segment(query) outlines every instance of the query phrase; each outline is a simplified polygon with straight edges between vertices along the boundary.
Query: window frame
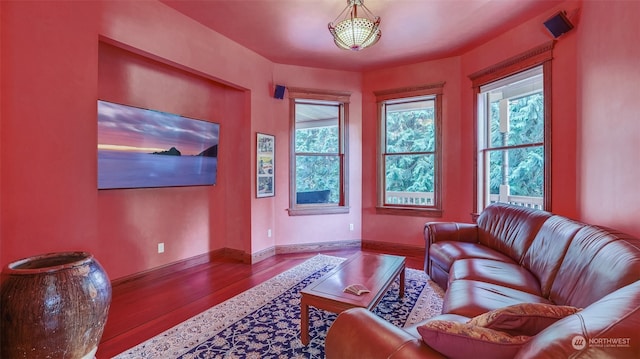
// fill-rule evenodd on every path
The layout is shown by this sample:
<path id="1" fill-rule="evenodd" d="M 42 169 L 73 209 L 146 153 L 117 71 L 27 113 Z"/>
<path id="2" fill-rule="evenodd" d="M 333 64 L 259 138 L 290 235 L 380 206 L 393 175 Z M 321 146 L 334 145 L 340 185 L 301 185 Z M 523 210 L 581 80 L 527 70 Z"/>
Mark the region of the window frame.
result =
<path id="1" fill-rule="evenodd" d="M 439 82 L 425 85 L 378 91 L 373 91 L 376 98 L 378 112 L 377 151 L 377 163 L 376 167 L 377 175 L 377 200 L 376 213 L 381 214 L 416 216 L 442 217 L 442 130 L 443 116 L 442 111 L 443 91 L 445 82 Z M 384 158 L 386 154 L 386 128 L 385 107 L 387 102 L 398 103 L 400 101 L 433 97 L 434 103 L 435 144 L 434 153 L 434 200 L 432 206 L 423 206 L 408 204 L 385 204 L 386 182 L 385 163 Z"/>
<path id="2" fill-rule="evenodd" d="M 482 210 L 484 205 L 479 189 L 481 184 L 479 176 L 480 166 L 479 159 L 484 149 L 480 149 L 479 137 L 480 133 L 479 116 L 479 98 L 481 87 L 497 81 L 540 66 L 542 67 L 543 80 L 544 128 L 543 140 L 544 166 L 543 210 L 552 211 L 552 179 L 551 175 L 552 163 L 552 138 L 551 134 L 552 122 L 552 69 L 553 49 L 556 41 L 553 40 L 494 65 L 474 73 L 468 76 L 472 83 L 473 93 L 474 148 L 474 192 L 472 217 L 476 217 Z"/>
<path id="3" fill-rule="evenodd" d="M 290 216 L 331 214 L 342 213 L 349 213 L 348 168 L 348 119 L 350 98 L 351 94 L 350 92 L 291 87 L 287 87 L 289 102 L 290 125 L 289 132 L 290 141 L 289 160 L 290 169 L 289 174 L 289 205 L 288 212 Z M 303 102 L 306 100 L 315 101 L 335 102 L 339 107 L 338 132 L 338 151 L 340 171 L 340 179 L 339 200 L 337 204 L 333 203 L 325 204 L 297 204 L 296 179 L 296 149 L 295 142 L 296 120 L 296 103 Z"/>

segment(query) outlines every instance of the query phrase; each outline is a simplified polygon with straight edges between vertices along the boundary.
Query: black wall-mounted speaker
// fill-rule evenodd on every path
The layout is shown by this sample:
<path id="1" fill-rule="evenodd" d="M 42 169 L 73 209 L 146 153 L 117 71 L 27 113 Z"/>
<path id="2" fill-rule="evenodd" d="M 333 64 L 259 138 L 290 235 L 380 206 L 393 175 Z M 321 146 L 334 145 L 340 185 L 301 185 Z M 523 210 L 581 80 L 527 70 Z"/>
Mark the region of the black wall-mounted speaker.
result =
<path id="1" fill-rule="evenodd" d="M 286 87 L 281 85 L 275 85 L 274 96 L 274 98 L 279 99 L 283 99 Z"/>
<path id="2" fill-rule="evenodd" d="M 544 22 L 544 25 L 555 38 L 559 38 L 558 37 L 574 28 L 570 21 L 566 16 L 565 12 L 561 11 L 555 15 Z"/>

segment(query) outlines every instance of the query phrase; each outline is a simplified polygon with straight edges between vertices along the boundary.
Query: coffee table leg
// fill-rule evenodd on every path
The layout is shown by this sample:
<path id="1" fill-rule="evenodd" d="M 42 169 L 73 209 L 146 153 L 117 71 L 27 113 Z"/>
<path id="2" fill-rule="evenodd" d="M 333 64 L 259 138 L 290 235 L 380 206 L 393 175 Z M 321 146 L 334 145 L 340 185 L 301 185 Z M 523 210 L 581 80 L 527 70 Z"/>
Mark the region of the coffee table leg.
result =
<path id="1" fill-rule="evenodd" d="M 301 302 L 301 338 L 300 338 L 303 345 L 308 345 L 309 341 L 309 325 L 308 306 L 302 299 Z"/>
<path id="2" fill-rule="evenodd" d="M 400 275 L 399 294 L 399 297 L 402 298 L 404 297 L 405 287 L 405 267 L 404 266 L 401 270 Z"/>

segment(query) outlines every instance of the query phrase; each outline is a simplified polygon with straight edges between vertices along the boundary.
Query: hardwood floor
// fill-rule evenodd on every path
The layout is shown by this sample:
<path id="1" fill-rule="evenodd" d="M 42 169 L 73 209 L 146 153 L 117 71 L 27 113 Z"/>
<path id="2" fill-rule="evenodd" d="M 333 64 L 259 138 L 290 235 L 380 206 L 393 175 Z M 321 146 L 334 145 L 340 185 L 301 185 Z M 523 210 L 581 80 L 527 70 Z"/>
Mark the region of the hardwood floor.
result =
<path id="1" fill-rule="evenodd" d="M 318 253 L 279 254 L 252 265 L 246 264 L 230 259 L 216 259 L 209 263 L 196 266 L 167 275 L 158 276 L 150 275 L 114 286 L 109 315 L 103 336 L 96 355 L 98 359 L 110 358 L 182 322 L 187 319 L 301 263 Z M 410 255 L 404 254 L 408 268 L 422 269 L 424 259 L 422 254 Z M 358 249 L 347 249 L 322 252 L 324 254 L 342 257 L 348 257 L 362 251 Z M 379 252 L 366 249 L 362 252 Z"/>

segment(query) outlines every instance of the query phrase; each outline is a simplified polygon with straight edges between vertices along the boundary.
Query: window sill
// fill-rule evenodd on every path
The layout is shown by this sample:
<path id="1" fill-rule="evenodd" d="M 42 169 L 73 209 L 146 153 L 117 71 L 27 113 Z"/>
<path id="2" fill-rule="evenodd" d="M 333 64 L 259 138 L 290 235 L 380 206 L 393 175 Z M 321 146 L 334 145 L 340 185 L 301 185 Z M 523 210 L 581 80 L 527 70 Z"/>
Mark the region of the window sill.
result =
<path id="1" fill-rule="evenodd" d="M 349 213 L 351 207 L 337 206 L 311 206 L 307 207 L 289 208 L 288 210 L 289 216 L 317 215 L 334 214 L 338 214 Z"/>
<path id="2" fill-rule="evenodd" d="M 443 211 L 439 209 L 408 207 L 396 207 L 386 206 L 384 207 L 376 207 L 376 214 L 400 215 L 407 216 L 435 217 L 442 217 Z"/>

